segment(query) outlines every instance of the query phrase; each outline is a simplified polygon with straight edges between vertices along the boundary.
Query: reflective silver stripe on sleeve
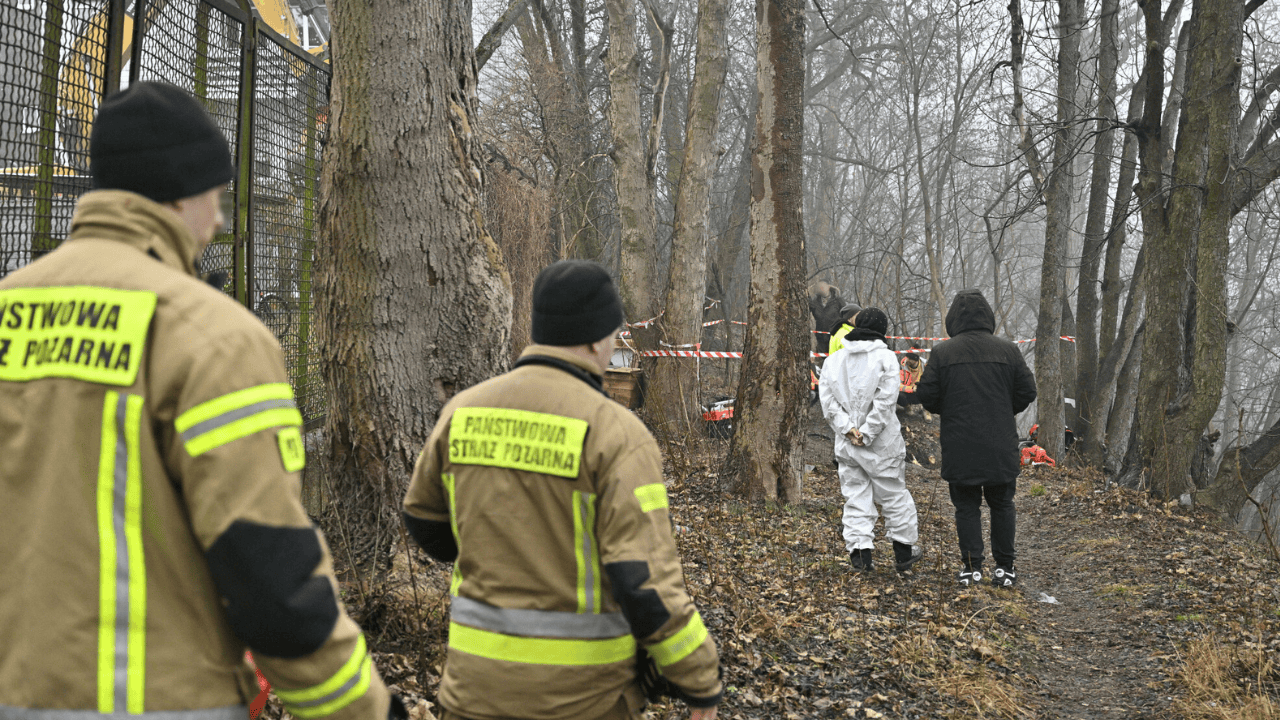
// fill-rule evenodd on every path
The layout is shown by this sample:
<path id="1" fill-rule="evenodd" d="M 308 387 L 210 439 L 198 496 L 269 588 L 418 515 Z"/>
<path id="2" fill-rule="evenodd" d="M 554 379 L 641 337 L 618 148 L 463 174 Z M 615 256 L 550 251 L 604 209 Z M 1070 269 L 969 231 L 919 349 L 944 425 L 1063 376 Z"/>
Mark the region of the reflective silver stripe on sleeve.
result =
<path id="1" fill-rule="evenodd" d="M 597 579 L 598 565 L 594 550 L 594 494 L 583 494 L 580 508 L 582 516 L 581 520 L 583 529 L 582 540 L 582 546 L 584 562 L 584 581 L 585 608 L 588 613 L 598 612 L 599 600 L 595 595 Z"/>
<path id="2" fill-rule="evenodd" d="M 296 402 L 291 399 L 271 399 L 261 401 L 229 411 L 194 425 L 181 434 L 184 442 L 189 442 L 206 433 L 236 421 L 264 411 L 278 409 L 296 409 Z"/>
<path id="3" fill-rule="evenodd" d="M 538 637 L 589 639 L 611 638 L 631 634 L 630 625 L 621 613 L 602 613 L 598 614 L 524 609 L 510 609 L 495 607 L 466 597 L 452 597 L 451 618 L 453 622 L 507 635 Z"/>

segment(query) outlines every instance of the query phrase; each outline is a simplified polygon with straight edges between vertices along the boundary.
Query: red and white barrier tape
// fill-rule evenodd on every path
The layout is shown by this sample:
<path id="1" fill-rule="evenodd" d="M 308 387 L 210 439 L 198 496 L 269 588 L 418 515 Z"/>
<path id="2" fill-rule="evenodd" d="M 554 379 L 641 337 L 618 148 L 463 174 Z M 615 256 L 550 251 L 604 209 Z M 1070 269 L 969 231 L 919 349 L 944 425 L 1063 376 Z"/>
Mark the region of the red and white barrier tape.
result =
<path id="1" fill-rule="evenodd" d="M 668 350 L 651 350 L 638 353 L 643 357 L 670 357 L 724 359 L 739 359 L 743 357 L 743 352 L 705 351 Z M 898 354 L 914 353 L 928 353 L 930 349 L 918 348 L 894 352 Z M 811 358 L 828 357 L 827 353 L 810 352 Z"/>

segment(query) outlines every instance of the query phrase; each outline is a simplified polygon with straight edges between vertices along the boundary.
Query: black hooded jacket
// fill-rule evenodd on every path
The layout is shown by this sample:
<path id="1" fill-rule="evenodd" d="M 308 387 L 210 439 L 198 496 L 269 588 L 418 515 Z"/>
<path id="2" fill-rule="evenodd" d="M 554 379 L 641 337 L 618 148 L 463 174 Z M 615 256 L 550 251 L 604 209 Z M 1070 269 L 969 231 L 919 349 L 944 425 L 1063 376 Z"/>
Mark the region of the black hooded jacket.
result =
<path id="1" fill-rule="evenodd" d="M 951 338 L 934 346 L 914 395 L 902 396 L 941 416 L 942 477 L 949 482 L 964 485 L 1002 484 L 1014 480 L 1021 469 L 1015 417 L 1036 398 L 1035 380 L 1016 344 L 993 336 L 995 323 L 993 310 L 979 290 L 965 290 L 956 295 L 946 317 L 946 329 Z"/>

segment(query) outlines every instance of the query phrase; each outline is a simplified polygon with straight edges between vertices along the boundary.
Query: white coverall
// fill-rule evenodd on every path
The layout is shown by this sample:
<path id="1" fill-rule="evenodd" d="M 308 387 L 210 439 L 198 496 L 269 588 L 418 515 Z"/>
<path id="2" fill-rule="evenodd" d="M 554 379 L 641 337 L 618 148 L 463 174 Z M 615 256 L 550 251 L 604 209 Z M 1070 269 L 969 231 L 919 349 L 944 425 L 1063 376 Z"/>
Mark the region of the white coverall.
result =
<path id="1" fill-rule="evenodd" d="M 899 364 L 894 353 L 880 340 L 845 342 L 844 348 L 831 355 L 824 363 L 819 384 L 820 399 L 824 417 L 835 432 L 835 454 L 842 493 L 846 499 L 843 515 L 843 534 L 847 552 L 873 547 L 873 530 L 877 515 L 875 504 L 880 504 L 885 517 L 886 535 L 892 540 L 913 546 L 919 537 L 915 503 L 905 484 L 905 446 L 896 412 L 896 402 L 900 383 Z M 855 427 L 863 435 L 864 446 L 856 446 L 845 435 Z"/>

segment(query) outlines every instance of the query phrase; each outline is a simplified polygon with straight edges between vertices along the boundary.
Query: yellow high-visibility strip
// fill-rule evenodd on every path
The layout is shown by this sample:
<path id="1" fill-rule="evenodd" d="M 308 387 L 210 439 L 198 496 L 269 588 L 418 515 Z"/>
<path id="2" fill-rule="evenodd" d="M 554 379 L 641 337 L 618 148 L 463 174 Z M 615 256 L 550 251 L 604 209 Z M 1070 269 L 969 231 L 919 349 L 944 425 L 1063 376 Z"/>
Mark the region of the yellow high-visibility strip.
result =
<path id="1" fill-rule="evenodd" d="M 354 684 L 339 696 L 328 702 L 312 707 L 289 707 L 290 712 L 296 717 L 305 720 L 326 716 L 341 710 L 365 695 L 371 683 L 372 669 L 371 658 L 366 657 L 361 665 L 359 673 Z"/>
<path id="2" fill-rule="evenodd" d="M 310 717 L 331 712 L 317 712 L 322 708 L 344 700 L 343 707 L 364 692 L 357 693 L 354 697 L 348 697 L 362 684 L 361 676 L 368 676 L 369 660 L 364 634 L 360 634 L 351 655 L 337 671 L 325 681 L 310 687 L 294 690 L 274 689 L 275 693 L 288 708 L 290 712 L 299 717 Z M 314 713 L 305 716 L 298 711 Z M 367 690 L 367 677 L 362 681 Z"/>
<path id="3" fill-rule="evenodd" d="M 636 649 L 634 636 L 628 635 L 601 640 L 534 638 L 507 635 L 473 628 L 450 622 L 448 645 L 450 649 L 494 660 L 536 665 L 582 666 L 602 665 L 634 660 Z"/>
<path id="4" fill-rule="evenodd" d="M 124 425 L 125 443 L 127 453 L 126 468 L 125 535 L 129 568 L 128 587 L 129 606 L 127 680 L 127 707 L 130 714 L 144 713 L 146 624 L 146 573 L 142 539 L 142 491 L 140 434 L 144 398 L 139 395 L 128 395 Z"/>
<path id="5" fill-rule="evenodd" d="M 685 627 L 670 637 L 646 648 L 659 667 L 665 667 L 673 664 L 685 658 L 700 646 L 708 638 L 708 633 L 699 613 L 695 611 Z"/>
<path id="6" fill-rule="evenodd" d="M 119 396 L 114 390 L 105 393 L 103 411 L 96 497 L 99 549 L 99 609 L 97 687 L 98 711 L 102 714 L 112 714 L 114 710 L 114 683 L 116 542 L 113 520 L 113 498 L 116 445 L 117 441 L 115 423 L 116 408 Z"/>
<path id="7" fill-rule="evenodd" d="M 572 510 L 574 533 L 574 549 L 577 574 L 576 592 L 577 602 L 577 612 L 582 613 L 587 612 L 587 586 L 586 579 L 588 564 L 588 559 L 584 551 L 584 545 L 585 531 L 581 509 L 582 493 L 575 490 L 572 494 Z"/>
<path id="8" fill-rule="evenodd" d="M 292 387 L 287 383 L 269 383 L 248 388 L 221 396 L 200 404 L 179 415 L 175 422 L 175 427 L 179 433 L 184 433 L 195 425 L 256 403 L 269 400 L 293 400 Z"/>
<path id="9" fill-rule="evenodd" d="M 282 407 L 262 411 L 239 419 L 187 440 L 184 445 L 189 454 L 194 457 L 226 444 L 269 428 L 283 426 L 302 426 L 302 418 L 296 407 Z"/>
<path id="10" fill-rule="evenodd" d="M 461 555 L 461 545 L 457 522 L 456 495 L 456 485 L 454 473 L 441 473 L 441 479 L 447 495 L 449 505 L 450 523 L 456 546 L 458 552 L 458 556 L 454 563 L 450 586 L 450 594 L 456 596 L 463 579 L 459 566 Z"/>
<path id="11" fill-rule="evenodd" d="M 655 510 L 669 507 L 665 485 L 661 483 L 654 483 L 638 487 L 634 490 L 634 494 L 640 504 L 641 511 L 646 513 Z"/>

